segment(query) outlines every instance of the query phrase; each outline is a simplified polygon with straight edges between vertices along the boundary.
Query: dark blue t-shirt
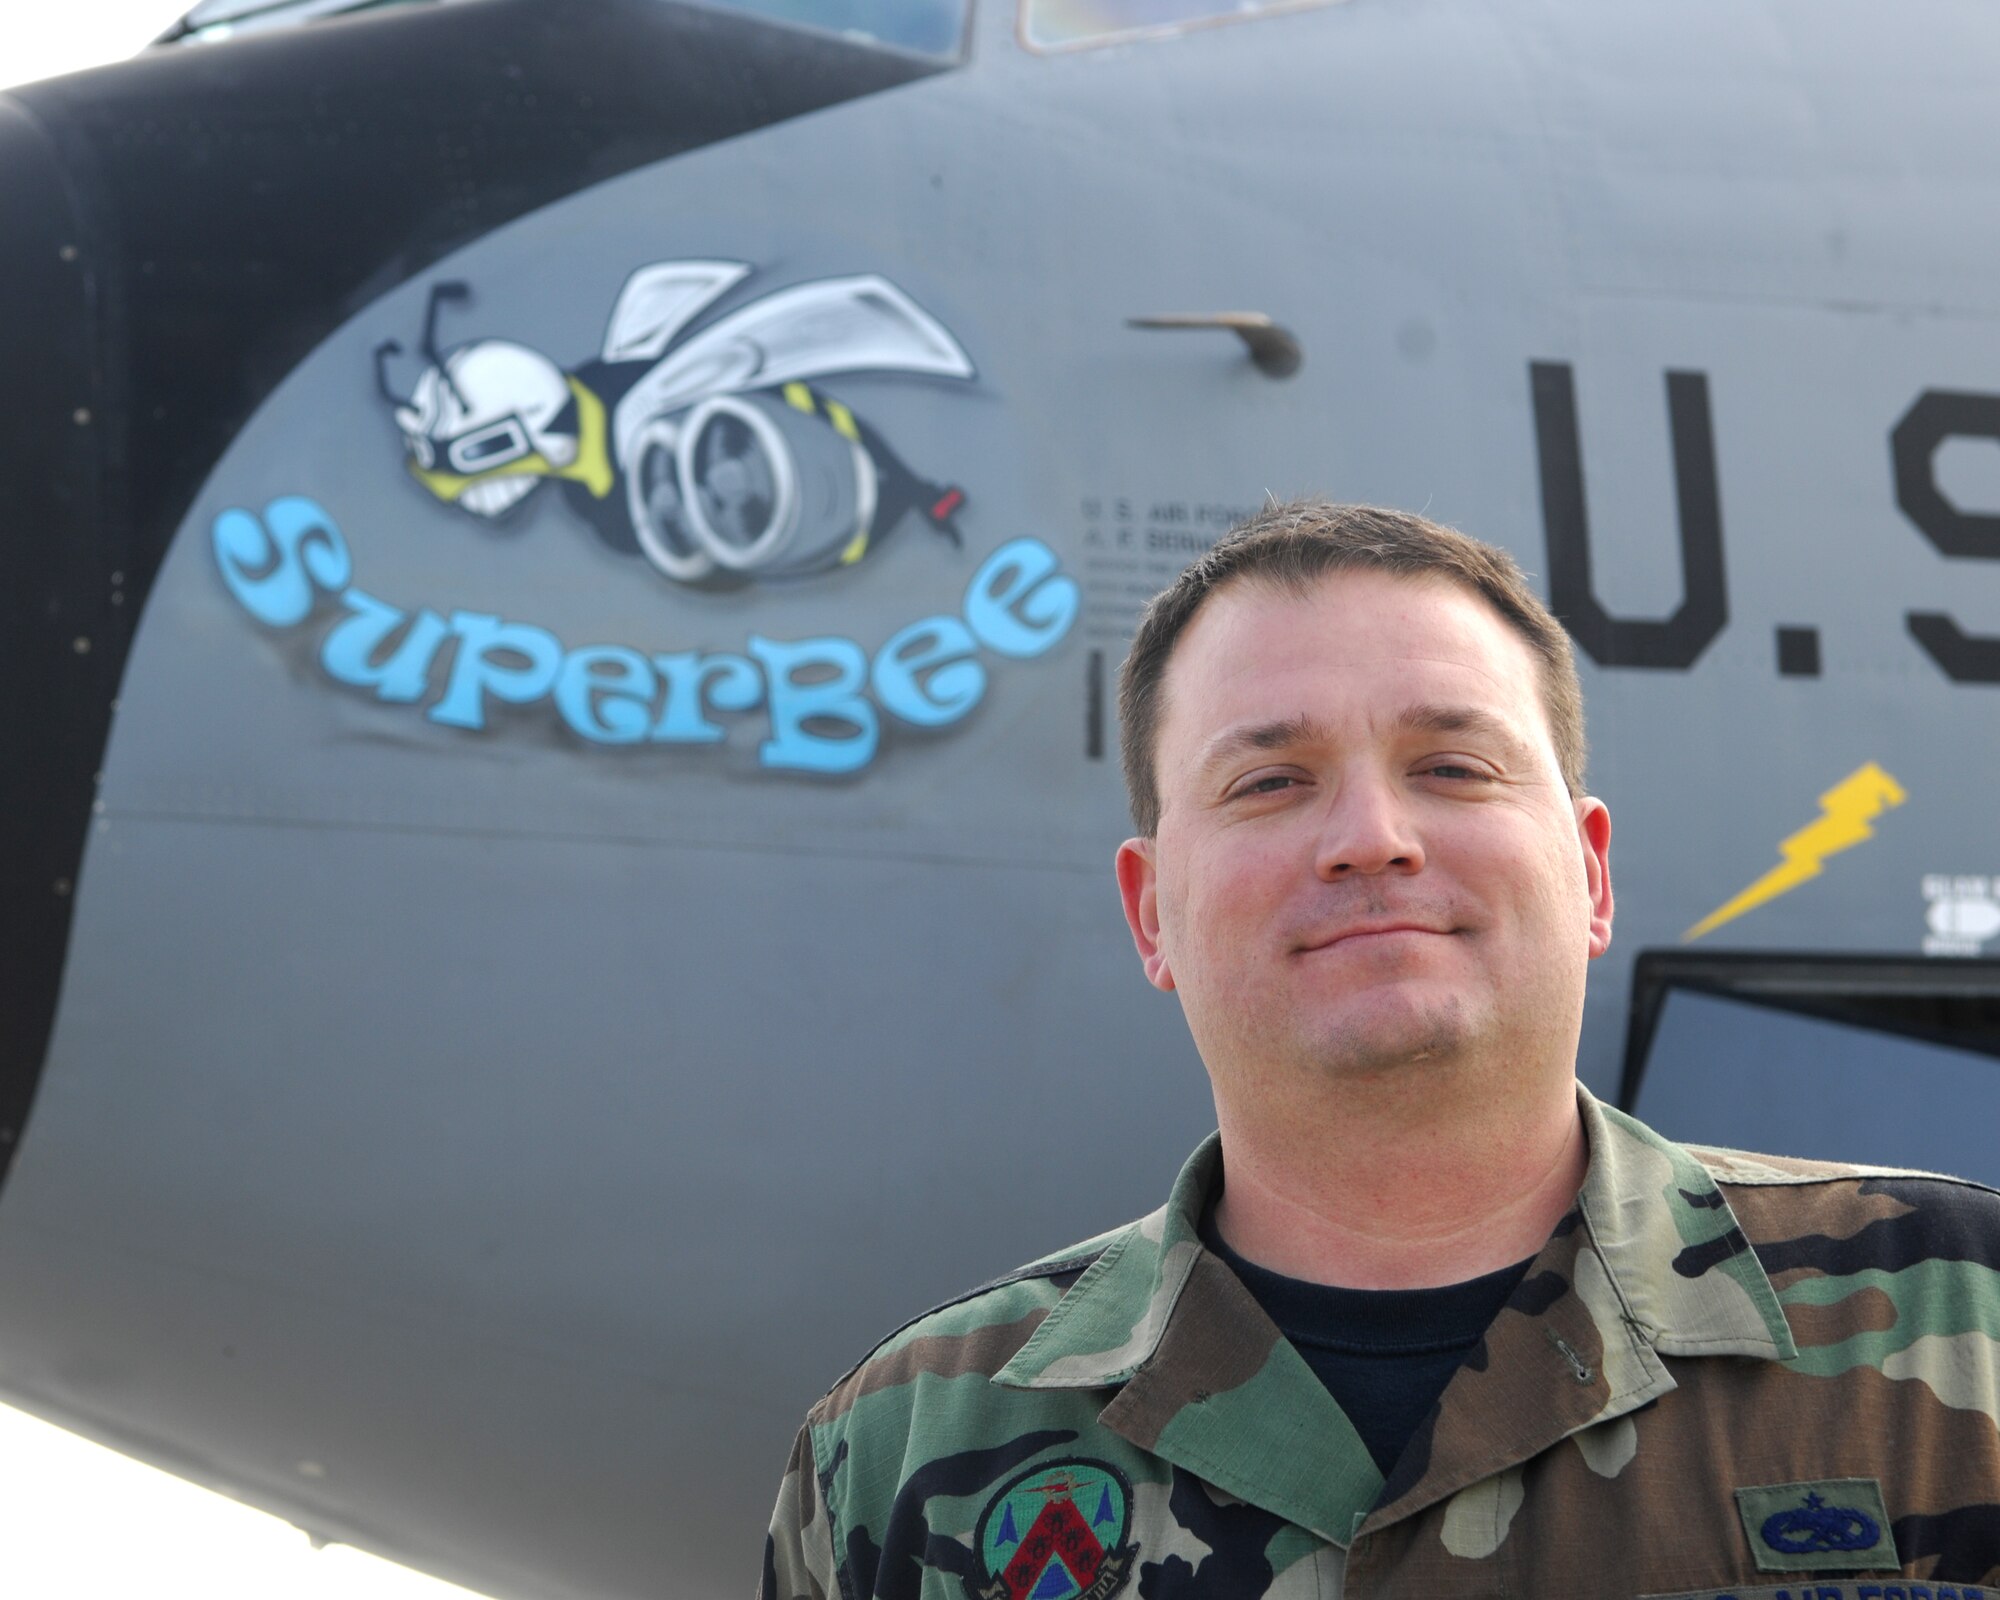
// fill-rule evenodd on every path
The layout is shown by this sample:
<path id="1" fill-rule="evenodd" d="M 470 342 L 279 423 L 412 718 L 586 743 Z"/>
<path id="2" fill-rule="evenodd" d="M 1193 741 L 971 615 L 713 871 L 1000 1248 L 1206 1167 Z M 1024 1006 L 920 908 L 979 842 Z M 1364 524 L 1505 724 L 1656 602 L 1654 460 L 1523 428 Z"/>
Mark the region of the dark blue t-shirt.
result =
<path id="1" fill-rule="evenodd" d="M 1434 1288 L 1398 1290 L 1363 1290 L 1317 1284 L 1281 1275 L 1247 1261 L 1221 1240 L 1211 1209 L 1200 1220 L 1201 1241 L 1230 1267 L 1323 1383 L 1351 1421 L 1384 1476 L 1388 1476 L 1406 1443 L 1525 1274 L 1533 1258 L 1463 1283 Z"/>

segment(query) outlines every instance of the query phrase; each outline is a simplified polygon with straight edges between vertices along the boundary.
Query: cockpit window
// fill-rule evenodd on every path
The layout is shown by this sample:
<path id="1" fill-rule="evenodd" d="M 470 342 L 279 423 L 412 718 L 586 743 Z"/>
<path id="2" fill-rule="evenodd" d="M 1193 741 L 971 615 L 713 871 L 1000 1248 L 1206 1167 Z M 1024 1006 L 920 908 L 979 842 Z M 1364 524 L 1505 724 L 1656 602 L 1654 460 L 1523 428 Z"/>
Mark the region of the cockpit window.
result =
<path id="1" fill-rule="evenodd" d="M 160 38 L 159 43 L 203 44 L 274 29 L 291 27 L 321 18 L 417 3 L 421 0 L 202 0 Z"/>
<path id="2" fill-rule="evenodd" d="M 2000 1112 L 2000 960 L 1693 952 L 1642 951 L 1635 968 L 1630 1035 L 1619 1103 L 1671 1138 L 1694 1143 L 1913 1167 L 2000 1184 L 2000 1161 L 1989 1132 Z"/>
<path id="3" fill-rule="evenodd" d="M 712 8 L 744 12 L 809 29 L 836 34 L 931 57 L 955 59 L 962 55 L 970 0 L 696 0 Z"/>
<path id="4" fill-rule="evenodd" d="M 1256 18 L 1332 3 L 1326 0 L 1200 0 L 1021 0 L 1020 37 L 1033 50 L 1054 52 L 1137 38 L 1172 36 L 1193 27 Z"/>

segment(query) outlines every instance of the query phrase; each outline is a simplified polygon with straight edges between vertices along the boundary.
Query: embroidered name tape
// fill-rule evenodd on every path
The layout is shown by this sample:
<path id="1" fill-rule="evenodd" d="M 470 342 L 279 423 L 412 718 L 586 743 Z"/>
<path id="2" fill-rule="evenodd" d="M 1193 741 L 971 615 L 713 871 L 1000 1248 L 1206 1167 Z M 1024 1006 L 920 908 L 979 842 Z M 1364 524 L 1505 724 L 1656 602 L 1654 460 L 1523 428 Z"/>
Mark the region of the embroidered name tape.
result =
<path id="1" fill-rule="evenodd" d="M 1789 1586 L 1743 1587 L 1686 1591 L 1668 1595 L 1643 1595 L 1639 1600 L 2000 1600 L 2000 1590 L 1969 1586 L 1902 1580 L 1893 1582 L 1811 1582 Z"/>
<path id="2" fill-rule="evenodd" d="M 1896 1570 L 1900 1565 L 1878 1482 L 1871 1478 L 1848 1478 L 1740 1488 L 1735 1493 L 1755 1565 L 1764 1572 Z"/>

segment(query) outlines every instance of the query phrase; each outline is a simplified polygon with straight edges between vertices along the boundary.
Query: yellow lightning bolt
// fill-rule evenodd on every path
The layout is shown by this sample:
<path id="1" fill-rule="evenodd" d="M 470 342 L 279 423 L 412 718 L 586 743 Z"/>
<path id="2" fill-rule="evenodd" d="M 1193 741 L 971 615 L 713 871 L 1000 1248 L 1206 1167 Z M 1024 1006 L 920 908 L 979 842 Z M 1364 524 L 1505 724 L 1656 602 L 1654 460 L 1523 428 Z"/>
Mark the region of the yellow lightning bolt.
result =
<path id="1" fill-rule="evenodd" d="M 1687 943 L 1791 890 L 1821 873 L 1824 858 L 1864 842 L 1874 836 L 1870 823 L 1885 810 L 1901 805 L 1908 796 L 1899 783 L 1878 764 L 1870 761 L 1820 797 L 1821 817 L 1780 842 L 1782 862 L 1689 929 L 1682 937 Z"/>

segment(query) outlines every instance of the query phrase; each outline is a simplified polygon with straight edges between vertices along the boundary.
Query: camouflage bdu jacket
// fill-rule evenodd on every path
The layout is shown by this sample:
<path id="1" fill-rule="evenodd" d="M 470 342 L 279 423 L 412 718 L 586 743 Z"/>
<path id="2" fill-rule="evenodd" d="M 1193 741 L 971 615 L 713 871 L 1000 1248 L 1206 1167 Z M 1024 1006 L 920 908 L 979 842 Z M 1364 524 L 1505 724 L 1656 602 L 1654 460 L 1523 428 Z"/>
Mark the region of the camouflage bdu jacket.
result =
<path id="1" fill-rule="evenodd" d="M 1384 1481 L 1343 1412 L 1237 1279 L 1197 1238 L 1197 1223 L 1221 1173 L 1215 1138 L 1191 1157 L 1163 1210 L 933 1310 L 883 1343 L 810 1412 L 783 1480 L 764 1565 L 764 1600 L 1249 1600 L 1253 1597 L 1524 1597 L 1541 1600 L 1673 1595 L 1719 1600 L 2000 1600 L 2000 1194 L 1955 1179 L 1680 1147 L 1582 1094 L 1591 1158 L 1584 1190 Z"/>

